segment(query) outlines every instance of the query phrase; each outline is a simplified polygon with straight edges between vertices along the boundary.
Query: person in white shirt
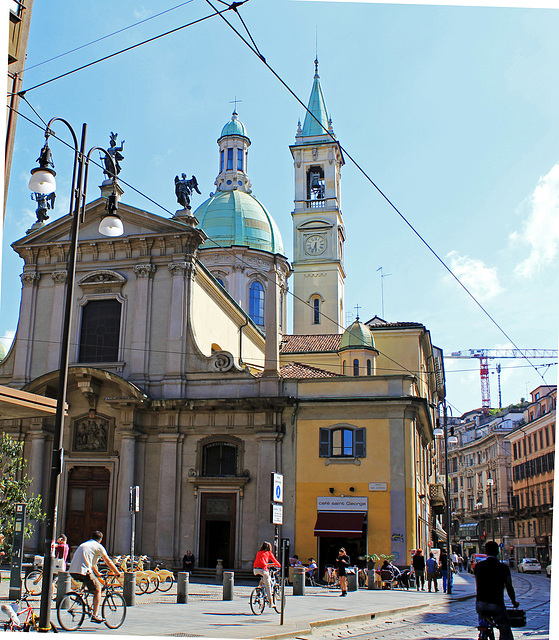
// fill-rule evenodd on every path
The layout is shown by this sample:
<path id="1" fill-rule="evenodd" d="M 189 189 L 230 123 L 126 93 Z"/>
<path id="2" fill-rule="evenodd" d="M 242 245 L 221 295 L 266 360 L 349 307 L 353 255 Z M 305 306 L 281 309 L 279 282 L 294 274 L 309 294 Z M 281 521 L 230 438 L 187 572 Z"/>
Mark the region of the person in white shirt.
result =
<path id="1" fill-rule="evenodd" d="M 91 621 L 97 623 L 105 622 L 99 614 L 99 609 L 101 598 L 102 585 L 98 578 L 100 575 L 97 569 L 97 563 L 101 558 L 105 563 L 118 577 L 122 574 L 109 557 L 101 542 L 103 538 L 103 532 L 95 531 L 92 535 L 91 539 L 83 543 L 76 549 L 70 565 L 69 572 L 74 579 L 83 583 L 89 591 L 93 593 L 93 612 L 91 617 Z"/>

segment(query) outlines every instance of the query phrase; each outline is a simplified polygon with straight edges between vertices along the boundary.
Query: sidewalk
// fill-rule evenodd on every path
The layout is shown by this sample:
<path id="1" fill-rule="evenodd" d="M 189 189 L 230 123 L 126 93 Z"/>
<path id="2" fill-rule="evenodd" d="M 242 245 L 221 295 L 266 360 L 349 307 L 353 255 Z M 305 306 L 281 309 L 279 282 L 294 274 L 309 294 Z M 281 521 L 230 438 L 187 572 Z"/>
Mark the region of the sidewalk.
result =
<path id="1" fill-rule="evenodd" d="M 222 585 L 193 583 L 189 584 L 189 603 L 180 605 L 176 603 L 176 586 L 167 595 L 159 592 L 136 597 L 136 606 L 128 608 L 126 620 L 121 628 L 115 631 L 86 621 L 82 627 L 83 632 L 95 633 L 96 637 L 103 635 L 169 636 L 240 639 L 271 638 L 286 638 L 310 634 L 314 628 L 368 620 L 372 618 L 429 607 L 433 604 L 465 599 L 475 596 L 474 577 L 460 572 L 455 578 L 452 596 L 413 589 L 385 591 L 360 589 L 356 592 L 350 592 L 346 598 L 340 598 L 340 591 L 321 587 L 306 588 L 306 596 L 293 596 L 291 587 L 286 588 L 286 605 L 283 625 L 280 625 L 280 617 L 273 609 L 266 609 L 261 616 L 254 616 L 250 610 L 249 601 L 250 592 L 255 585 L 235 585 L 233 601 L 222 601 Z M 8 593 L 8 581 L 5 574 L 0 589 L 0 599 L 6 602 Z M 55 609 L 52 610 L 53 622 L 57 623 Z M 35 604 L 39 608 L 39 598 Z"/>

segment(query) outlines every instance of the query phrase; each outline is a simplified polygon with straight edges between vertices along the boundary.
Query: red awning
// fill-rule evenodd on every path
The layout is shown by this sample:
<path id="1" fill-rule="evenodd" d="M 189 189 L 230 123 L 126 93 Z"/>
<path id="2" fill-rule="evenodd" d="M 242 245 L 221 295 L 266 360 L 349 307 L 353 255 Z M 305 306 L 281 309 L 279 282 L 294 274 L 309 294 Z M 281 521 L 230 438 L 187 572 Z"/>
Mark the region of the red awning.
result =
<path id="1" fill-rule="evenodd" d="M 317 519 L 314 530 L 315 537 L 338 537 L 361 538 L 363 534 L 363 525 L 366 513 L 358 512 L 318 512 Z"/>

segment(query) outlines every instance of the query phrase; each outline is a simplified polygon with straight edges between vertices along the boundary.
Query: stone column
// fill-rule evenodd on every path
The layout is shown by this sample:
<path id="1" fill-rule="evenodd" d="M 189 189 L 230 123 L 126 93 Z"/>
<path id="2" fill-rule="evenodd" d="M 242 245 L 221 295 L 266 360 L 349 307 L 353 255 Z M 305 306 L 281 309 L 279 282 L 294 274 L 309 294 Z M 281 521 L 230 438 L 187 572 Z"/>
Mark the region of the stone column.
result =
<path id="1" fill-rule="evenodd" d="M 273 537 L 274 527 L 270 522 L 270 481 L 271 473 L 279 470 L 276 467 L 276 434 L 257 435 L 257 440 L 259 444 L 258 467 L 258 471 L 256 476 L 258 480 L 256 503 L 254 511 L 254 516 L 257 520 L 252 527 L 249 521 L 249 514 L 251 510 L 248 504 L 245 510 L 245 521 L 242 528 L 243 532 L 253 531 L 257 539 L 251 541 L 247 540 L 245 544 L 245 552 L 244 556 L 248 555 L 246 550 L 246 546 L 251 544 L 255 545 L 257 540 L 268 540 Z"/>
<path id="2" fill-rule="evenodd" d="M 157 557 L 172 561 L 173 557 L 175 527 L 175 521 L 177 516 L 175 496 L 177 489 L 177 482 L 181 480 L 177 473 L 177 452 L 180 435 L 176 433 L 160 433 L 158 436 L 160 440 L 160 459 L 156 523 L 159 525 L 156 529 L 155 549 Z"/>
<path id="3" fill-rule="evenodd" d="M 67 276 L 67 271 L 63 270 L 55 270 L 52 274 L 52 278 L 54 282 L 53 293 L 52 308 L 50 320 L 49 342 L 47 348 L 47 371 L 52 371 L 59 368 L 62 333 L 63 327 L 64 305 Z M 72 355 L 70 360 L 73 360 Z"/>
<path id="4" fill-rule="evenodd" d="M 31 480 L 31 484 L 29 488 L 29 492 L 34 495 L 44 495 L 44 489 L 45 437 L 46 434 L 41 430 L 30 431 L 27 436 L 27 457 L 28 469 L 27 467 L 28 476 Z M 40 527 L 36 526 L 31 540 L 30 547 L 35 550 L 39 548 L 41 540 Z M 62 530 L 59 522 L 58 524 L 58 531 Z M 58 513 L 60 517 L 60 508 Z"/>
<path id="5" fill-rule="evenodd" d="M 120 465 L 118 477 L 116 513 L 114 544 L 114 552 L 117 554 L 126 554 L 130 552 L 131 530 L 131 517 L 129 509 L 129 488 L 135 484 L 134 466 L 135 468 L 135 433 L 131 430 L 119 431 L 120 441 Z"/>
<path id="6" fill-rule="evenodd" d="M 133 271 L 136 275 L 136 286 L 134 304 L 134 315 L 132 323 L 132 329 L 131 348 L 129 360 L 130 376 L 137 380 L 144 380 L 149 369 L 149 350 L 147 346 L 149 341 L 151 318 L 151 303 L 152 277 L 156 270 L 155 265 L 147 263 L 134 265 Z"/>
<path id="7" fill-rule="evenodd" d="M 267 282 L 265 298 L 265 331 L 266 335 L 265 350 L 265 364 L 263 374 L 265 376 L 277 376 L 279 372 L 279 304 L 278 304 L 280 292 L 279 281 L 279 276 L 275 264 L 267 274 Z"/>
<path id="8" fill-rule="evenodd" d="M 168 268 L 171 274 L 171 282 L 169 306 L 167 316 L 168 320 L 167 335 L 167 359 L 165 376 L 169 379 L 164 394 L 169 395 L 180 396 L 181 389 L 180 381 L 184 368 L 183 364 L 186 347 L 187 322 L 185 305 L 186 301 L 186 284 L 189 265 L 186 261 L 174 261 L 169 264 Z"/>
<path id="9" fill-rule="evenodd" d="M 37 289 L 40 278 L 40 274 L 36 272 L 25 272 L 21 275 L 22 287 L 22 295 L 18 327 L 16 341 L 16 349 L 15 353 L 13 374 L 11 382 L 14 386 L 21 386 L 27 383 L 31 380 L 31 370 L 34 332 L 35 332 Z"/>

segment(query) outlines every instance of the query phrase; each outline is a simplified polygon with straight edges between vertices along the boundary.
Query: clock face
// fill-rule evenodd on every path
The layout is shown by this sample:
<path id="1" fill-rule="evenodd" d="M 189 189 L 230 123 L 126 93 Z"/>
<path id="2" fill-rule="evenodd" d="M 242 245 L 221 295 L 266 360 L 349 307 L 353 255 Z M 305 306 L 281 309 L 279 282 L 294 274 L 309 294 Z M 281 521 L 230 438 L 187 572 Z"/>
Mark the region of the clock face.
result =
<path id="1" fill-rule="evenodd" d="M 319 255 L 323 253 L 326 249 L 327 244 L 326 240 L 323 236 L 317 235 L 313 235 L 306 238 L 304 244 L 305 251 L 310 255 Z"/>

